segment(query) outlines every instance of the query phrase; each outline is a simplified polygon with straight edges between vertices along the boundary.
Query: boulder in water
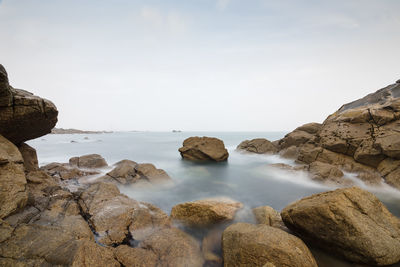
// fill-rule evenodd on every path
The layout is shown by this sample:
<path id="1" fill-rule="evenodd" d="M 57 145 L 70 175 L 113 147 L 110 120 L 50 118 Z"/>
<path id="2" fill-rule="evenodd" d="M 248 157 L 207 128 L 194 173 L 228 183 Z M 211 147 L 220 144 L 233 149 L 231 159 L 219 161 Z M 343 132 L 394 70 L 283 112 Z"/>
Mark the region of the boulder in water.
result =
<path id="1" fill-rule="evenodd" d="M 222 140 L 216 138 L 208 137 L 191 137 L 184 140 L 183 145 L 179 150 L 181 154 L 182 158 L 189 160 L 198 161 L 215 161 L 219 162 L 228 160 L 229 154 Z"/>
<path id="2" fill-rule="evenodd" d="M 70 165 L 79 167 L 80 168 L 99 168 L 108 166 L 107 162 L 105 160 L 101 155 L 97 154 L 89 154 L 82 156 L 78 157 L 74 157 L 69 160 Z"/>

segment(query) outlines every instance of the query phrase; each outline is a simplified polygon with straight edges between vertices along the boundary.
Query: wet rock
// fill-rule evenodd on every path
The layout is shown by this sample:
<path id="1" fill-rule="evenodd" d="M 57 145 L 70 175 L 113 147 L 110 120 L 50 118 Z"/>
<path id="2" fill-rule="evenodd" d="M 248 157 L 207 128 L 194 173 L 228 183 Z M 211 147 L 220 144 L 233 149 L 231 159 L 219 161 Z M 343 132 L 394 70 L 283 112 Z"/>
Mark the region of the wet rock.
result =
<path id="1" fill-rule="evenodd" d="M 49 133 L 56 124 L 58 112 L 54 104 L 48 100 L 41 98 L 23 90 L 12 88 L 8 83 L 8 77 L 4 68 L 1 64 L 0 67 L 0 134 L 15 144 L 19 144 L 25 141 L 39 137 Z"/>
<path id="2" fill-rule="evenodd" d="M 37 170 L 39 169 L 37 156 L 36 151 L 35 149 L 28 145 L 24 143 L 22 143 L 18 148 L 23 158 L 24 163 L 25 171 L 32 171 Z"/>
<path id="3" fill-rule="evenodd" d="M 139 179 L 140 179 L 140 177 L 136 172 L 136 168 L 138 164 L 136 162 L 128 160 L 124 160 L 115 164 L 116 167 L 111 171 L 107 173 L 107 175 L 122 184 L 127 184 L 132 183 Z"/>
<path id="4" fill-rule="evenodd" d="M 400 190 L 400 167 L 389 173 L 385 178 L 386 183 L 393 186 L 394 187 Z"/>
<path id="5" fill-rule="evenodd" d="M 317 266 L 314 257 L 304 243 L 300 239 L 281 230 L 276 228 L 261 224 L 255 225 L 244 223 L 237 223 L 230 226 L 223 232 L 222 239 L 222 245 L 224 262 L 224 266 L 302 266 Z"/>
<path id="6" fill-rule="evenodd" d="M 17 211 L 23 209 L 26 204 L 28 199 L 28 195 L 26 191 L 26 183 L 27 183 L 24 171 L 23 160 L 21 154 L 15 145 L 2 136 L 0 135 L 0 210 L 0 219 L 4 218 Z"/>
<path id="7" fill-rule="evenodd" d="M 145 249 L 136 247 L 135 248 L 125 245 L 121 245 L 114 249 L 115 258 L 124 266 L 147 267 L 153 267 L 160 266 L 158 258 L 156 254 L 150 250 Z"/>
<path id="8" fill-rule="evenodd" d="M 253 208 L 252 211 L 254 215 L 256 220 L 257 225 L 258 224 L 264 224 L 272 227 L 279 228 L 286 231 L 287 229 L 282 220 L 280 213 L 276 211 L 276 210 L 269 206 L 259 206 L 261 207 Z"/>
<path id="9" fill-rule="evenodd" d="M 85 191 L 81 195 L 79 199 L 79 203 L 83 213 L 88 217 L 90 223 L 99 236 L 98 241 L 103 244 L 110 245 L 120 244 L 131 238 L 137 240 L 141 240 L 158 228 L 169 227 L 170 223 L 168 216 L 158 208 L 150 204 L 136 201 L 129 198 L 121 194 L 118 189 L 114 184 L 106 183 L 98 183 L 92 185 Z"/>
<path id="10" fill-rule="evenodd" d="M 69 163 L 71 166 L 75 166 L 81 168 L 100 168 L 108 166 L 107 163 L 103 157 L 97 154 L 88 154 L 90 155 L 86 155 L 78 157 L 74 157 L 70 159 L 69 158 Z"/>
<path id="11" fill-rule="evenodd" d="M 228 159 L 229 154 L 224 145 L 223 141 L 219 139 L 210 137 L 191 137 L 186 139 L 183 143 L 183 147 L 180 148 L 179 151 L 181 154 L 182 158 L 189 160 L 198 161 L 218 161 L 216 162 L 224 161 Z"/>
<path id="12" fill-rule="evenodd" d="M 270 154 L 274 154 L 278 152 L 278 149 L 273 143 L 266 139 L 262 138 L 256 138 L 258 139 L 246 140 L 240 143 L 237 147 L 238 150 L 243 150 L 249 152 L 260 154 L 266 154 L 266 153 Z"/>
<path id="13" fill-rule="evenodd" d="M 182 231 L 176 228 L 171 228 L 167 229 L 164 229 L 154 232 L 138 245 L 143 249 L 150 250 L 155 253 L 159 260 L 159 266 L 172 266 L 183 267 L 185 266 L 202 267 L 204 262 L 199 243 L 194 238 Z"/>
<path id="14" fill-rule="evenodd" d="M 299 155 L 299 152 L 298 147 L 294 146 L 289 146 L 291 147 L 288 147 L 279 151 L 279 155 L 284 158 L 295 159 L 297 159 Z"/>
<path id="15" fill-rule="evenodd" d="M 219 223 L 233 220 L 236 212 L 243 207 L 243 204 L 228 198 L 210 198 L 208 199 L 198 200 L 196 201 L 179 204 L 173 207 L 171 213 L 171 218 L 175 220 L 179 221 L 189 226 L 196 227 L 203 227 L 208 226 Z"/>
<path id="16" fill-rule="evenodd" d="M 317 161 L 315 161 L 309 165 L 309 170 L 312 175 L 312 179 L 319 181 L 323 181 L 327 182 L 327 181 L 339 184 L 345 180 L 341 178 L 344 176 L 344 175 L 342 171 L 338 168 L 337 167 L 330 164 Z"/>
<path id="17" fill-rule="evenodd" d="M 373 265 L 388 265 L 400 261 L 400 223 L 399 219 L 392 215 L 386 208 L 373 194 L 356 187 L 340 189 L 310 196 L 291 204 L 284 209 L 281 214 L 285 225 L 304 239 L 314 243 L 318 246 L 326 250 L 330 253 L 334 252 L 353 262 L 363 263 Z"/>

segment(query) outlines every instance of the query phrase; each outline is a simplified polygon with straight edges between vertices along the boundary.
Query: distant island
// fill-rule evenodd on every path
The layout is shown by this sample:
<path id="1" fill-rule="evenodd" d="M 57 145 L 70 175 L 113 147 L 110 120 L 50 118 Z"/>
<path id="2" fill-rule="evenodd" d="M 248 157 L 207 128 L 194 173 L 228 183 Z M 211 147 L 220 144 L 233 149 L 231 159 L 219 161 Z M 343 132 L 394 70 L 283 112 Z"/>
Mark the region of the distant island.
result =
<path id="1" fill-rule="evenodd" d="M 68 129 L 58 128 L 54 128 L 51 130 L 51 134 L 92 134 L 109 133 L 114 133 L 111 131 L 87 131 L 75 129 Z"/>
<path id="2" fill-rule="evenodd" d="M 182 132 L 181 130 L 172 130 L 173 133 L 177 133 Z"/>

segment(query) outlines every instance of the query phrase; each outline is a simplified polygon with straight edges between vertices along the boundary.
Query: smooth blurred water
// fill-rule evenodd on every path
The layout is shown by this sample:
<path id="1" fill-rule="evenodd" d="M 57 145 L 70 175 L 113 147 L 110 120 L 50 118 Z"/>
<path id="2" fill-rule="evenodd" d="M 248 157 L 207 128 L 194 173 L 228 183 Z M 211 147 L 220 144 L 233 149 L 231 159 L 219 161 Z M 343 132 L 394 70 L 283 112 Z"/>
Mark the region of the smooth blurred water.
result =
<path id="1" fill-rule="evenodd" d="M 237 216 L 239 221 L 252 221 L 250 209 L 257 206 L 268 205 L 280 211 L 284 207 L 294 201 L 314 193 L 330 190 L 334 188 L 315 183 L 304 175 L 282 171 L 268 167 L 268 164 L 281 162 L 294 163 L 276 156 L 270 156 L 250 154 L 245 154 L 235 151 L 236 146 L 243 140 L 263 137 L 272 141 L 284 137 L 284 132 L 183 132 L 176 133 L 168 132 L 119 132 L 121 133 L 97 134 L 49 135 L 28 142 L 37 150 L 40 165 L 56 162 L 67 162 L 70 157 L 94 153 L 102 155 L 107 161 L 111 165 L 123 159 L 128 159 L 141 163 L 153 163 L 158 168 L 162 168 L 170 175 L 174 182 L 172 186 L 147 189 L 136 189 L 130 186 L 121 186 L 120 190 L 131 198 L 152 203 L 169 213 L 172 207 L 179 203 L 210 197 L 226 196 L 244 203 L 245 207 Z M 221 163 L 194 163 L 182 159 L 178 151 L 185 139 L 191 136 L 209 136 L 219 138 L 223 140 L 230 154 L 228 161 Z M 400 192 L 388 186 L 381 188 L 369 188 L 360 182 L 360 186 L 375 193 L 388 207 L 394 214 L 400 217 Z M 340 261 L 322 253 L 319 260 L 319 266 L 349 266 L 346 262 Z M 109 171 L 111 167 L 103 171 Z"/>

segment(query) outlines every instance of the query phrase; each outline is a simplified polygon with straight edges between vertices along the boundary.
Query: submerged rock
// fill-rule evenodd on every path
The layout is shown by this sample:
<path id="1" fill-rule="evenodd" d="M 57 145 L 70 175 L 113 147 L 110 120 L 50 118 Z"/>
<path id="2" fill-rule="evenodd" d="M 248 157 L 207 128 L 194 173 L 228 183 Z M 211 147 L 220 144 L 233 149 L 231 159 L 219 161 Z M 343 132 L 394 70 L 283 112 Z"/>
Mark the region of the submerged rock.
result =
<path id="1" fill-rule="evenodd" d="M 194 227 L 203 227 L 208 226 L 219 223 L 233 220 L 236 213 L 239 209 L 243 207 L 243 204 L 228 198 L 211 198 L 207 199 L 199 200 L 196 201 L 179 204 L 173 207 L 171 213 L 171 218 L 172 218 L 185 224 L 186 225 Z"/>
<path id="2" fill-rule="evenodd" d="M 237 223 L 230 226 L 223 232 L 222 239 L 222 245 L 224 262 L 224 266 L 279 266 L 304 267 L 309 266 L 317 267 L 315 259 L 305 244 L 298 238 L 279 229 L 262 224 L 256 225 L 245 223 Z"/>
<path id="3" fill-rule="evenodd" d="M 334 252 L 353 262 L 375 265 L 389 265 L 400 261 L 400 220 L 391 214 L 386 208 L 373 194 L 356 187 L 352 187 L 313 195 L 302 199 L 286 207 L 282 212 L 282 218 L 287 227 L 296 233 L 304 239 L 314 243 L 331 253 Z"/>
<path id="4" fill-rule="evenodd" d="M 268 140 L 264 138 L 256 138 L 258 139 L 246 140 L 240 143 L 237 147 L 238 150 L 243 150 L 249 152 L 260 154 L 266 154 L 266 153 L 270 154 L 274 154 L 278 152 L 278 148 L 271 142 Z"/>
<path id="5" fill-rule="evenodd" d="M 25 141 L 39 137 L 51 132 L 51 129 L 56 125 L 58 112 L 54 104 L 48 100 L 35 96 L 28 91 L 13 88 L 9 85 L 7 73 L 2 65 L 0 65 L 0 134 L 15 144 L 19 144 Z"/>
<path id="6" fill-rule="evenodd" d="M 209 160 L 218 162 L 228 160 L 229 154 L 225 147 L 223 141 L 219 139 L 210 137 L 191 137 L 184 140 L 183 145 L 179 150 L 181 154 L 182 158 L 189 160 L 198 161 L 209 161 Z"/>

